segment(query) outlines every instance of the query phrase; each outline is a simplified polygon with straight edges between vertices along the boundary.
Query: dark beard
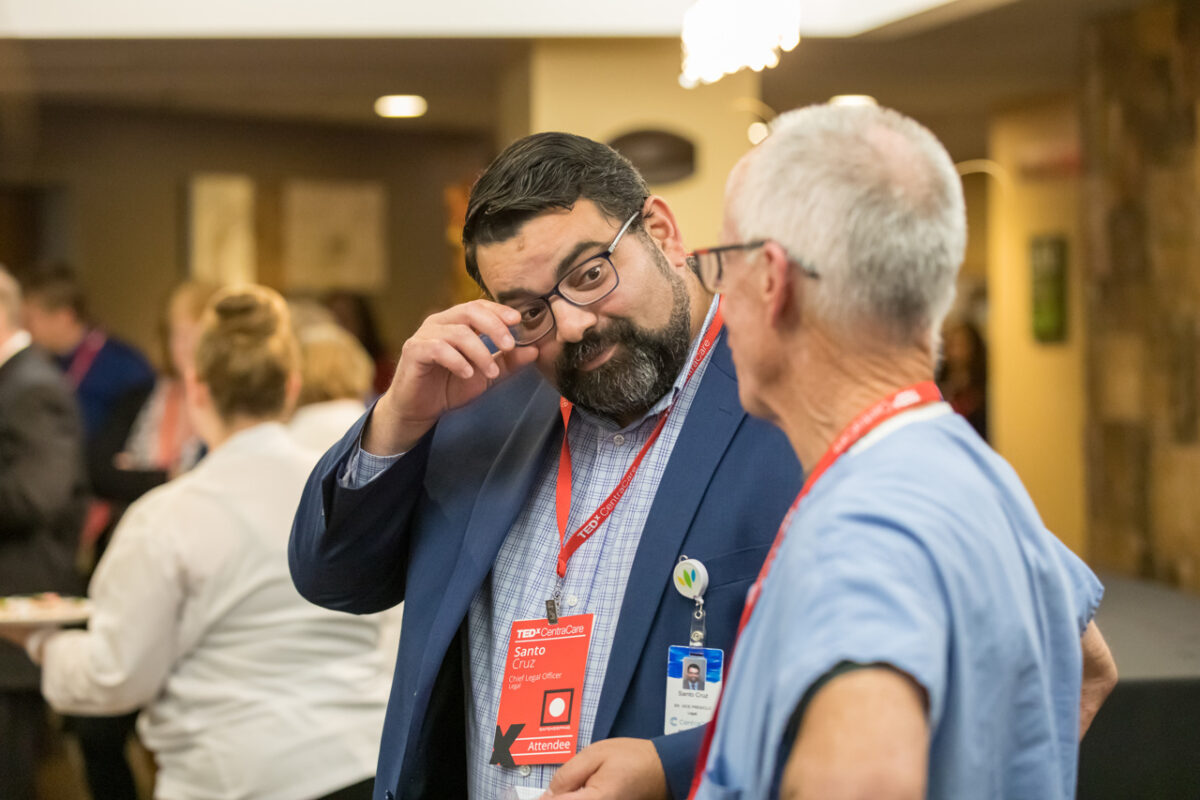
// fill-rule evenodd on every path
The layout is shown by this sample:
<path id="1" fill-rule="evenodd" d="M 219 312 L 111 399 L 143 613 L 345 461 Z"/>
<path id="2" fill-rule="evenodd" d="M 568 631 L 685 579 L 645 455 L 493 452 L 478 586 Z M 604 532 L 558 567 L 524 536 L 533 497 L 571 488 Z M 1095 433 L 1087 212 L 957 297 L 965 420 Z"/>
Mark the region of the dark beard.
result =
<path id="1" fill-rule="evenodd" d="M 555 365 L 557 382 L 562 395 L 586 412 L 616 422 L 637 418 L 650 409 L 671 387 L 683 367 L 690 344 L 690 303 L 683 281 L 672 281 L 672 314 L 666 326 L 658 331 L 641 328 L 625 318 L 614 318 L 602 331 L 590 330 L 579 342 L 565 343 Z M 619 345 L 607 362 L 590 371 L 583 371 L 579 368 L 614 344 Z"/>

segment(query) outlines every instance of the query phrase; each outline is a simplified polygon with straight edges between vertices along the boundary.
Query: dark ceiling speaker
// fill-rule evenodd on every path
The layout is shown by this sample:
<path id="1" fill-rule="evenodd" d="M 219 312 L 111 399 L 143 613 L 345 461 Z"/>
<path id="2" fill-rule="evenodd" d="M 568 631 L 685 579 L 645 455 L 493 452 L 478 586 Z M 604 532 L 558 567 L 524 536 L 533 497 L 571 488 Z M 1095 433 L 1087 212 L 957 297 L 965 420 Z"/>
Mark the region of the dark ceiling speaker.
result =
<path id="1" fill-rule="evenodd" d="M 637 130 L 626 133 L 611 140 L 608 144 L 630 160 L 650 184 L 663 184 L 678 181 L 691 176 L 695 171 L 695 146 L 692 141 L 670 132 L 659 130 Z"/>

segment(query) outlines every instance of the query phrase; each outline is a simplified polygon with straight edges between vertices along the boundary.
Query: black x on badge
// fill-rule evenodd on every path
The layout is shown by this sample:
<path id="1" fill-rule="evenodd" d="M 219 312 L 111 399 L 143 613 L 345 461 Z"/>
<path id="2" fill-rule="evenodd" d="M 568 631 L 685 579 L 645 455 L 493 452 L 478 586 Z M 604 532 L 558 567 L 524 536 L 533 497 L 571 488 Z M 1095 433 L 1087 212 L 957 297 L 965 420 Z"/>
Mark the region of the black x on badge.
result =
<path id="1" fill-rule="evenodd" d="M 497 764 L 503 767 L 512 768 L 516 766 L 511 754 L 511 748 L 520 732 L 524 727 L 524 723 L 516 723 L 509 726 L 507 733 L 502 731 L 497 724 L 494 739 L 493 750 L 489 764 Z"/>

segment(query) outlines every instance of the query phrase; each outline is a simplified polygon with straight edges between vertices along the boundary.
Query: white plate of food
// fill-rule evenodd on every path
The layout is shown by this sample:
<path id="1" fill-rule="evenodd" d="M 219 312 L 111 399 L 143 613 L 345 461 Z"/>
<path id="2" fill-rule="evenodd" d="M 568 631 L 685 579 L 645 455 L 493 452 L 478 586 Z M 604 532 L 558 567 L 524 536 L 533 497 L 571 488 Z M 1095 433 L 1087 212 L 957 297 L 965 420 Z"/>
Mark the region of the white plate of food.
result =
<path id="1" fill-rule="evenodd" d="M 0 625 L 16 625 L 33 627 L 72 624 L 86 621 L 90 617 L 92 610 L 91 603 L 87 598 L 64 596 L 53 593 L 41 593 L 30 595 L 20 595 L 0 597 Z"/>

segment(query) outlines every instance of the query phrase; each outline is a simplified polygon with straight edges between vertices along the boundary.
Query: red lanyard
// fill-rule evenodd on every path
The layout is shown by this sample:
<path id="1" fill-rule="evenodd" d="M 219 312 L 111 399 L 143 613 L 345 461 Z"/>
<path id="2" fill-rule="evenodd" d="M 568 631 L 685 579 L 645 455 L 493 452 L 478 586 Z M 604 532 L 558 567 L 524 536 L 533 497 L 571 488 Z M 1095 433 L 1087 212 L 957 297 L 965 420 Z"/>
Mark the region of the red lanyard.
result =
<path id="1" fill-rule="evenodd" d="M 576 550 L 594 534 L 613 512 L 634 479 L 642 461 L 661 433 L 670 414 L 670 406 L 662 415 L 645 443 L 617 485 L 605 500 L 575 532 L 567 536 L 567 528 L 570 511 L 572 486 L 571 457 L 568 439 L 568 425 L 573 406 L 567 399 L 561 397 L 560 404 L 564 428 L 556 481 L 556 519 L 560 537 L 560 551 L 557 564 L 557 573 L 560 579 L 565 578 L 567 563 Z M 719 304 L 717 310 L 700 343 L 684 384 L 690 380 L 714 345 L 723 323 L 721 308 Z"/>
<path id="2" fill-rule="evenodd" d="M 89 371 L 96 357 L 106 342 L 106 336 L 97 329 L 92 329 L 85 338 L 76 351 L 67 370 L 66 375 L 73 388 L 77 389 Z"/>
<path id="3" fill-rule="evenodd" d="M 836 461 L 865 436 L 888 419 L 913 408 L 943 400 L 934 381 L 925 381 L 900 390 L 885 398 L 861 413 L 838 435 L 807 478 L 784 518 L 757 578 L 748 594 L 738 626 L 734 649 L 751 617 L 779 547 L 783 540 L 796 510 L 815 484 Z M 700 751 L 688 800 L 694 797 L 701 783 L 724 695 L 718 701 L 714 717 L 707 730 Z M 726 662 L 726 674 L 728 674 L 733 653 Z"/>

